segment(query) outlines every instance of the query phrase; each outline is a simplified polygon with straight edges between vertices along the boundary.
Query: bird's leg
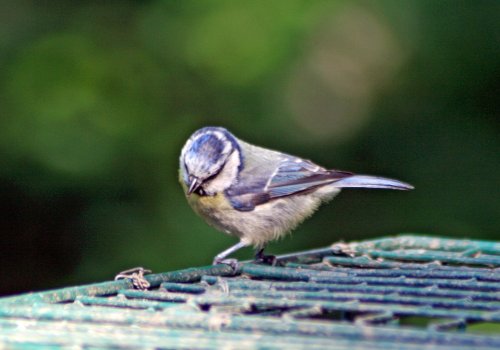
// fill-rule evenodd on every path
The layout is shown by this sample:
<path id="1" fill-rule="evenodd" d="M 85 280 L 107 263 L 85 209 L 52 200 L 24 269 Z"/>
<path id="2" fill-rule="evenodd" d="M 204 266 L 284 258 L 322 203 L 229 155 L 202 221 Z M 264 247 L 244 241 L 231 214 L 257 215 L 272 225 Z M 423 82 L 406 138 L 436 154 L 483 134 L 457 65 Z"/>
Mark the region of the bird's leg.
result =
<path id="1" fill-rule="evenodd" d="M 262 262 L 262 263 L 270 265 L 275 266 L 277 261 L 276 260 L 276 256 L 272 255 L 265 255 L 264 252 L 265 246 L 262 246 L 264 247 L 258 249 L 255 254 L 255 261 L 258 262 Z"/>
<path id="2" fill-rule="evenodd" d="M 234 245 L 215 256 L 214 260 L 213 261 L 213 265 L 224 264 L 230 265 L 235 270 L 238 266 L 238 260 L 236 259 L 226 259 L 227 256 L 244 247 L 248 246 L 248 244 L 241 241 L 240 242 Z"/>

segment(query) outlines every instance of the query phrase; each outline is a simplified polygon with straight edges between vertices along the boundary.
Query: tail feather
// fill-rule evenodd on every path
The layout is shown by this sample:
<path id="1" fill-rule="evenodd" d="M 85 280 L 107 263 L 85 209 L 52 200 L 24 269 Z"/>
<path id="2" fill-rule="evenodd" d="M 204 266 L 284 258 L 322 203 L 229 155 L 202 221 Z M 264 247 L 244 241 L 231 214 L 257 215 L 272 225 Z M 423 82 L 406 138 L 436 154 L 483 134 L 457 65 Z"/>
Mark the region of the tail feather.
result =
<path id="1" fill-rule="evenodd" d="M 341 179 L 334 182 L 334 186 L 341 188 L 378 188 L 383 189 L 406 190 L 410 190 L 415 188 L 411 185 L 397 180 L 380 177 L 364 175 L 353 175 Z"/>

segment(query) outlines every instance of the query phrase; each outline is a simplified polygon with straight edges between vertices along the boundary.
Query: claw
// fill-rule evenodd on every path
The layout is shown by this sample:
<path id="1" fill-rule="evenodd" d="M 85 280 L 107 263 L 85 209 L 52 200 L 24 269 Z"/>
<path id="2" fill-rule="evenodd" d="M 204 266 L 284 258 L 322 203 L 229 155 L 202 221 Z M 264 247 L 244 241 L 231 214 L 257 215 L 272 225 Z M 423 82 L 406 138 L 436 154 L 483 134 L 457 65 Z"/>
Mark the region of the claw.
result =
<path id="1" fill-rule="evenodd" d="M 254 262 L 268 265 L 275 266 L 277 262 L 277 259 L 275 255 L 262 255 L 255 258 Z"/>
<path id="2" fill-rule="evenodd" d="M 264 248 L 260 248 L 256 253 L 254 262 L 258 263 L 262 263 L 268 265 L 275 266 L 277 262 L 277 260 L 276 256 L 272 255 L 265 255 L 264 252 Z"/>
<path id="3" fill-rule="evenodd" d="M 217 265 L 222 264 L 229 265 L 234 271 L 238 270 L 240 265 L 237 259 L 221 259 L 216 257 L 213 261 L 213 265 Z"/>
<path id="4" fill-rule="evenodd" d="M 336 243 L 331 246 L 332 252 L 336 255 L 344 255 L 352 258 L 356 256 L 356 250 L 354 245 L 352 244 L 348 244 L 343 242 L 339 242 L 337 243 Z"/>

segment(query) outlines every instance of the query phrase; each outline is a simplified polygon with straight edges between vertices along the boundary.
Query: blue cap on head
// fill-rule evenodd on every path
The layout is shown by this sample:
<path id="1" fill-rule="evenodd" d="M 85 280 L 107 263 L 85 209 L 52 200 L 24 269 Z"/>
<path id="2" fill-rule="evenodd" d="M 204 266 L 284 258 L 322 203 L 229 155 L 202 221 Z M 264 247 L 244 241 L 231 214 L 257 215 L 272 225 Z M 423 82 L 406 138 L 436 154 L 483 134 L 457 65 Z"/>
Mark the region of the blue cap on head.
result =
<path id="1" fill-rule="evenodd" d="M 224 128 L 218 127 L 206 127 L 196 131 L 189 139 L 186 143 L 181 154 L 181 168 L 184 181 L 192 193 L 206 180 L 215 176 L 221 171 L 230 155 L 236 149 L 240 149 L 234 136 Z"/>

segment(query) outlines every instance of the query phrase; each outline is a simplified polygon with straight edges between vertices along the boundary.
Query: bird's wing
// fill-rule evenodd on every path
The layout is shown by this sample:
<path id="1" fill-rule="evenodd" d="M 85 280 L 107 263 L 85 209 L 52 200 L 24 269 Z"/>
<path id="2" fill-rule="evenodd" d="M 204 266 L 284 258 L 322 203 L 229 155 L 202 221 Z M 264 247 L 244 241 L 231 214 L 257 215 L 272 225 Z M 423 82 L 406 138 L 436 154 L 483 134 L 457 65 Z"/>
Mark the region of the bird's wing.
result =
<path id="1" fill-rule="evenodd" d="M 380 177 L 364 175 L 357 175 L 350 172 L 335 170 L 328 170 L 309 161 L 291 156 L 285 156 L 279 161 L 273 172 L 269 172 L 269 168 L 261 169 L 255 167 L 245 174 L 245 178 L 227 191 L 232 207 L 240 211 L 251 211 L 257 206 L 268 202 L 272 200 L 298 194 L 305 193 L 326 185 L 333 184 L 337 188 L 375 188 L 401 190 L 411 190 L 413 186 L 397 180 Z"/>
<path id="2" fill-rule="evenodd" d="M 268 193 L 271 199 L 287 196 L 310 190 L 339 180 L 354 175 L 349 172 L 331 170 L 327 170 L 307 160 L 296 158 L 292 158 L 282 162 L 277 169 L 266 185 L 264 191 Z"/>
<path id="3" fill-rule="evenodd" d="M 231 203 L 235 209 L 242 211 L 251 211 L 257 206 L 266 203 L 271 200 L 296 194 L 308 191 L 327 184 L 332 183 L 346 177 L 352 176 L 352 173 L 332 170 L 327 170 L 309 161 L 294 157 L 289 156 L 282 159 L 275 170 L 270 175 L 268 172 L 264 178 L 254 173 L 250 181 L 240 181 L 248 185 L 242 186 L 236 186 L 228 191 Z M 249 183 L 255 184 L 248 187 Z"/>

